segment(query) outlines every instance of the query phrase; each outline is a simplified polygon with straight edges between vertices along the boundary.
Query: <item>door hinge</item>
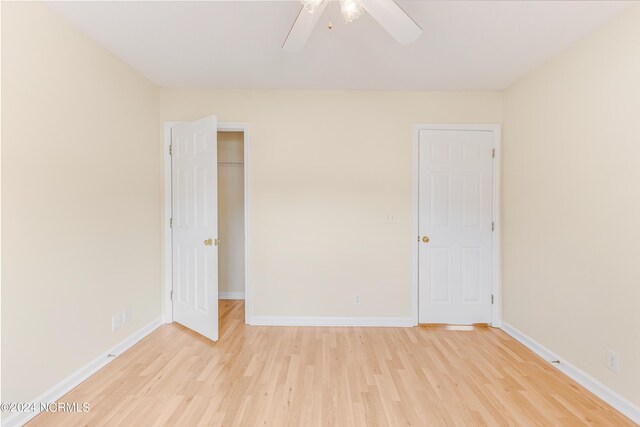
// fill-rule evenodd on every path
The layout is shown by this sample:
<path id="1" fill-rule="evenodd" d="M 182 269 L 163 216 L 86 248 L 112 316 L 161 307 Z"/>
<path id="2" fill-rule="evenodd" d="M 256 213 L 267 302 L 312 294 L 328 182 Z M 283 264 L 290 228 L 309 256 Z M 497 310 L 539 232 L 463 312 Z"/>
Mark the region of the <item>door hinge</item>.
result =
<path id="1" fill-rule="evenodd" d="M 173 301 L 173 290 L 171 290 L 170 293 L 170 300 Z"/>
<path id="2" fill-rule="evenodd" d="M 172 155 L 172 145 L 170 145 L 169 148 L 169 155 Z"/>
<path id="3" fill-rule="evenodd" d="M 494 147 L 492 150 L 492 158 L 495 158 L 496 154 L 496 150 Z"/>
<path id="4" fill-rule="evenodd" d="M 493 221 L 491 224 L 491 231 L 494 231 L 495 229 L 495 224 Z"/>
<path id="5" fill-rule="evenodd" d="M 491 304 L 494 304 L 494 296 L 492 293 L 491 298 Z"/>
<path id="6" fill-rule="evenodd" d="M 172 228 L 172 218 L 170 218 L 170 228 Z"/>

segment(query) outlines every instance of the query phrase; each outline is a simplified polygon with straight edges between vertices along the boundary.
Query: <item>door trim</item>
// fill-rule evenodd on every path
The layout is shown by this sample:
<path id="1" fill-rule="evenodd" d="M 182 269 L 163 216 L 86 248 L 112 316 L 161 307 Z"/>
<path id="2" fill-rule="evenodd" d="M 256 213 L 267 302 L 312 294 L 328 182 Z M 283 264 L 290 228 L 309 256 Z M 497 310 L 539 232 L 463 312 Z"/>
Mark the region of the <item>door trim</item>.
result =
<path id="1" fill-rule="evenodd" d="M 412 221 L 411 260 L 412 294 L 412 318 L 414 326 L 419 324 L 419 300 L 418 296 L 419 286 L 418 276 L 419 226 L 419 134 L 421 130 L 493 131 L 493 146 L 495 150 L 495 157 L 493 162 L 492 179 L 493 198 L 492 203 L 492 214 L 495 227 L 492 236 L 492 280 L 491 287 L 494 298 L 491 310 L 491 326 L 500 328 L 501 324 L 501 227 L 500 215 L 501 195 L 501 124 L 415 124 L 413 128 L 413 165 L 412 190 L 413 194 L 412 201 L 413 217 Z"/>
<path id="2" fill-rule="evenodd" d="M 172 214 L 171 201 L 171 157 L 169 153 L 169 148 L 171 144 L 171 128 L 184 121 L 164 121 L 163 153 L 163 191 L 162 214 L 163 264 L 163 323 L 173 323 L 173 306 L 171 298 L 171 292 L 173 288 L 172 275 L 172 236 L 170 221 Z M 244 213 L 245 257 L 244 261 L 245 277 L 245 323 L 250 323 L 252 308 L 252 298 L 250 274 L 250 252 L 249 247 L 250 243 L 249 224 L 249 149 L 249 124 L 244 122 L 218 122 L 217 131 L 234 131 L 243 132 L 244 168 Z"/>

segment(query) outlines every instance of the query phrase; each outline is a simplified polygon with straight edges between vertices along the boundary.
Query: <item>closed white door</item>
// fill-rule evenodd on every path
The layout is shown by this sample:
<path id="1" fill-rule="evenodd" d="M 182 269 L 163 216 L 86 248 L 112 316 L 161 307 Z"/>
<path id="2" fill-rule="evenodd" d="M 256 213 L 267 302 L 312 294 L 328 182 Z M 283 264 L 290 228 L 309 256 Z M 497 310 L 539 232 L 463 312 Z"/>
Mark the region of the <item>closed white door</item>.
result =
<path id="1" fill-rule="evenodd" d="M 420 130 L 419 138 L 419 323 L 471 324 L 491 322 L 492 240 L 492 170 L 493 132 L 481 130 Z"/>
<path id="2" fill-rule="evenodd" d="M 217 202 L 217 120 L 215 115 L 175 126 L 171 129 L 172 151 L 172 221 L 173 243 L 172 259 L 173 267 L 173 317 L 175 321 L 213 340 L 218 340 L 218 289 Z"/>

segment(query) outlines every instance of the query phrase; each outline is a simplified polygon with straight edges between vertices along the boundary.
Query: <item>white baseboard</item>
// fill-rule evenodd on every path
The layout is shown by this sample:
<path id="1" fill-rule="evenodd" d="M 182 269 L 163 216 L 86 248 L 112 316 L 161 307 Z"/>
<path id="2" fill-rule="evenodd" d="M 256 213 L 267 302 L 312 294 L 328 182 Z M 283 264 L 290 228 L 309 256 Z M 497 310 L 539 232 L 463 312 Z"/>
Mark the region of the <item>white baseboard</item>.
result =
<path id="1" fill-rule="evenodd" d="M 249 325 L 270 326 L 346 326 L 369 327 L 411 327 L 416 325 L 410 317 L 403 318 L 385 317 L 374 318 L 370 317 L 317 317 L 295 316 L 252 316 L 249 320 Z"/>
<path id="2" fill-rule="evenodd" d="M 115 358 L 108 355 L 111 354 L 118 356 L 141 340 L 163 324 L 162 317 L 159 317 L 140 329 L 65 379 L 31 401 L 35 403 L 37 408 L 36 412 L 25 412 L 13 413 L 5 417 L 1 423 L 3 427 L 15 427 L 23 425 L 39 414 L 39 403 L 44 403 L 55 402 L 110 362 Z"/>
<path id="3" fill-rule="evenodd" d="M 632 402 L 623 397 L 583 371 L 557 355 L 531 338 L 516 329 L 502 320 L 502 325 L 501 329 L 535 353 L 547 361 L 557 360 L 561 363 L 552 363 L 553 366 L 578 383 L 607 403 L 627 417 L 636 423 L 640 425 L 640 407 Z"/>
<path id="4" fill-rule="evenodd" d="M 220 298 L 218 299 L 229 300 L 244 300 L 245 298 L 245 292 L 219 292 L 218 297 Z"/>

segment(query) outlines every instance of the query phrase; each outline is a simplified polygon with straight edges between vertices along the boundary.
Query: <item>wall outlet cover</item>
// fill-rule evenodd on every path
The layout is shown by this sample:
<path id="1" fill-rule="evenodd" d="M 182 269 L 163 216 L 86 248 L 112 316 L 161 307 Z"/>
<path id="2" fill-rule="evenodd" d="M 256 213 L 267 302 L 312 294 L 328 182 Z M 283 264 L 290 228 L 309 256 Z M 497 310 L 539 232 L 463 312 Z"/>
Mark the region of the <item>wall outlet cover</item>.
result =
<path id="1" fill-rule="evenodd" d="M 122 316 L 123 324 L 129 323 L 131 320 L 132 315 L 132 311 L 131 307 L 125 307 L 125 308 L 123 311 Z"/>
<path id="2" fill-rule="evenodd" d="M 121 314 L 120 312 L 115 314 L 112 317 L 112 332 L 114 332 L 121 328 Z"/>
<path id="3" fill-rule="evenodd" d="M 607 349 L 606 352 L 606 360 L 605 362 L 607 367 L 611 370 L 616 373 L 620 373 L 620 360 L 619 355 L 611 350 Z"/>
<path id="4" fill-rule="evenodd" d="M 397 222 L 397 216 L 393 214 L 387 214 L 385 217 L 384 223 L 387 224 L 396 224 Z"/>

